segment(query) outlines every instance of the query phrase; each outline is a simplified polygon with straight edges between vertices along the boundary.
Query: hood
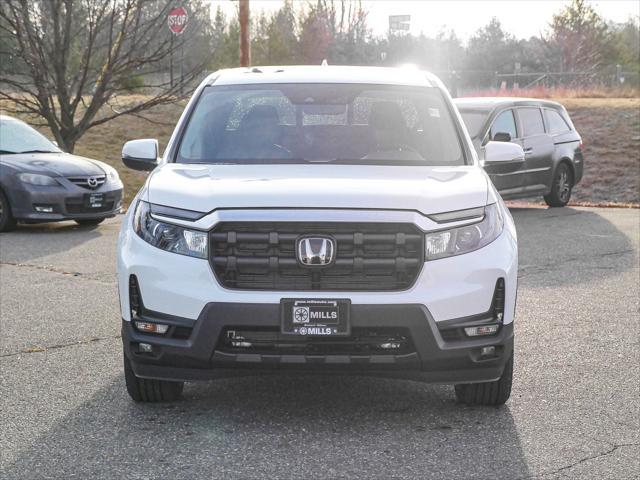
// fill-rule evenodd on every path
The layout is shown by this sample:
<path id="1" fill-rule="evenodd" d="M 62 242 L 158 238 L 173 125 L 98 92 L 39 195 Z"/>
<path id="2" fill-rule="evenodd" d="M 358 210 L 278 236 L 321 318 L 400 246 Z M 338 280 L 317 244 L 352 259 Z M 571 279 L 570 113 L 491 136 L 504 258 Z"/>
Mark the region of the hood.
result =
<path id="1" fill-rule="evenodd" d="M 476 207 L 486 205 L 488 190 L 488 178 L 481 168 L 474 166 L 440 167 L 336 165 L 205 165 L 168 163 L 155 170 L 149 180 L 147 194 L 151 203 L 201 212 L 224 208 L 340 208 L 416 210 L 424 214 L 430 214 Z"/>
<path id="2" fill-rule="evenodd" d="M 34 153 L 32 154 L 18 154 L 4 155 L 0 156 L 0 163 L 13 168 L 21 172 L 38 173 L 53 176 L 78 176 L 103 175 L 107 173 L 105 169 L 101 167 L 101 162 L 70 154 L 64 153 Z"/>

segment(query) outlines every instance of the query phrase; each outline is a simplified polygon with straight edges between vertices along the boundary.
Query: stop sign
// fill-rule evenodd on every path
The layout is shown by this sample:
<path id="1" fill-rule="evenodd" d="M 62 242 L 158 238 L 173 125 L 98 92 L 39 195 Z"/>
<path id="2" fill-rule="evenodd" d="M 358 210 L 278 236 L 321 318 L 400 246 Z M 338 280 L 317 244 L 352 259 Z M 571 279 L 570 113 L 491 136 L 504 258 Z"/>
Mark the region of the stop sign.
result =
<path id="1" fill-rule="evenodd" d="M 187 24 L 188 16 L 186 9 L 183 7 L 178 7 L 171 10 L 168 15 L 167 20 L 168 26 L 171 31 L 175 34 L 179 34 L 183 32 Z"/>

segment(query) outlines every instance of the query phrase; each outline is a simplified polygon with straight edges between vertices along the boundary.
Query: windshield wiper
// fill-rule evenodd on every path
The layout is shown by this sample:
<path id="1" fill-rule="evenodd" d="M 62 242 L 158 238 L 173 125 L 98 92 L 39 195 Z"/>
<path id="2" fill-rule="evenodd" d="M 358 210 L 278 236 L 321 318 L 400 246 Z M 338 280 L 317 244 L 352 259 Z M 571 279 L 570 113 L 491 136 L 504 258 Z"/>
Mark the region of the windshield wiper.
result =
<path id="1" fill-rule="evenodd" d="M 11 152 L 14 153 L 26 154 L 29 153 L 57 153 L 59 152 L 49 150 L 45 150 L 35 149 L 33 150 L 27 150 L 19 152 Z"/>
<path id="2" fill-rule="evenodd" d="M 387 159 L 365 158 L 335 158 L 328 163 L 363 165 L 411 165 L 415 165 L 422 166 L 427 164 L 425 159 Z"/>
<path id="3" fill-rule="evenodd" d="M 0 148 L 0 154 L 17 154 L 18 152 L 11 151 L 7 150 L 1 150 Z"/>

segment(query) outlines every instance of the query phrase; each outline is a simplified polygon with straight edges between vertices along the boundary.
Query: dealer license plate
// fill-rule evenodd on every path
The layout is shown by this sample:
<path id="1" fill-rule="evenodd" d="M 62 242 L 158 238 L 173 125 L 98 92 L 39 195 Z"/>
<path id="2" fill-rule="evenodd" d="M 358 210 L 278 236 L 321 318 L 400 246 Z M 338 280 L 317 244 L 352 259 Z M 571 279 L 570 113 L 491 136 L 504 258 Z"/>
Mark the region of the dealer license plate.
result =
<path id="1" fill-rule="evenodd" d="M 105 201 L 104 193 L 90 193 L 85 195 L 84 199 L 86 208 L 102 208 L 104 205 L 104 199 Z"/>
<path id="2" fill-rule="evenodd" d="M 350 300 L 308 299 L 281 299 L 282 334 L 309 336 L 321 336 L 350 335 Z"/>

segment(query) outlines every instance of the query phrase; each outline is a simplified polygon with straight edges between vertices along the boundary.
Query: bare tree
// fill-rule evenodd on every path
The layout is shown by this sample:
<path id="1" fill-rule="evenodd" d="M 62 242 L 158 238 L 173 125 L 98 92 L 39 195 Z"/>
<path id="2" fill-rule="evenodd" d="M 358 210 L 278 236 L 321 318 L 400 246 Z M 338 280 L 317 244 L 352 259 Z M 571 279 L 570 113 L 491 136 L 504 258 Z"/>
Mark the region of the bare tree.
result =
<path id="1" fill-rule="evenodd" d="M 182 35 L 172 39 L 166 25 L 167 15 L 174 1 L 168 0 L 1 0 L 0 5 L 0 33 L 11 37 L 17 48 L 14 54 L 21 63 L 21 70 L 10 74 L 3 68 L 0 72 L 0 99 L 6 99 L 14 112 L 38 115 L 43 118 L 59 145 L 71 153 L 78 139 L 89 129 L 125 114 L 137 114 L 158 105 L 176 101 L 183 90 L 183 85 L 192 82 L 204 70 L 204 63 L 189 66 L 175 83 L 161 81 L 153 85 L 145 85 L 145 95 L 124 95 L 131 92 L 131 82 L 141 74 L 158 73 L 174 52 L 182 52 L 190 36 Z"/>
<path id="2" fill-rule="evenodd" d="M 566 5 L 561 11 L 553 15 L 548 35 L 543 39 L 550 59 L 561 72 L 569 72 L 594 73 L 613 54 L 611 47 L 611 35 L 605 21 L 590 3 L 585 0 L 572 0 L 571 4 Z"/>

